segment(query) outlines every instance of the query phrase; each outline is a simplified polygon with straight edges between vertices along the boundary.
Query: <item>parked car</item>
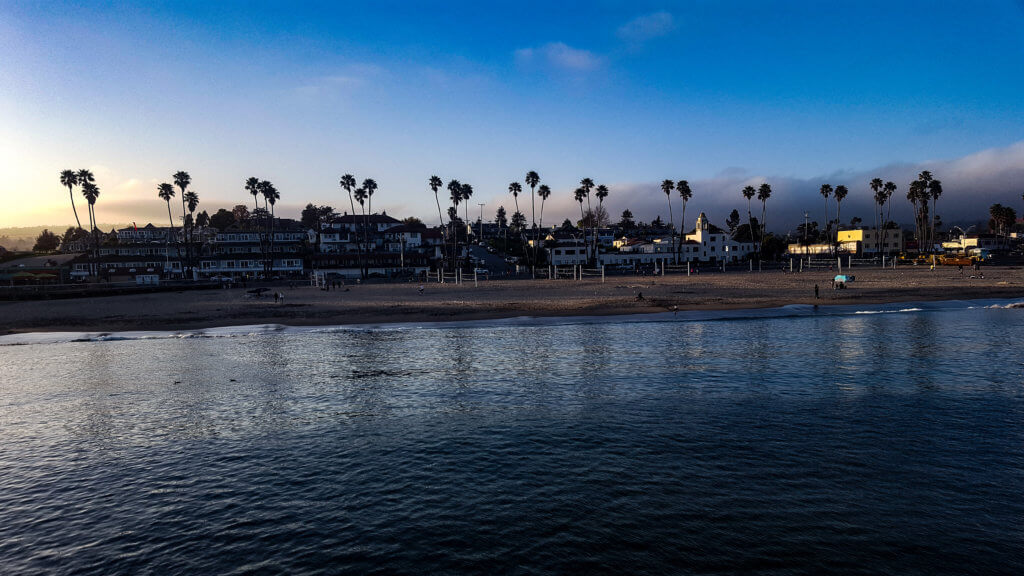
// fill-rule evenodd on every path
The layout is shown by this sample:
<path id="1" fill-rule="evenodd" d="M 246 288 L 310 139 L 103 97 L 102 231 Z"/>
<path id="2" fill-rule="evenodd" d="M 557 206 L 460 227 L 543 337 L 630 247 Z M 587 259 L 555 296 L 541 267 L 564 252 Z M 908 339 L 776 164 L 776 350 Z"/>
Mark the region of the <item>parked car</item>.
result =
<path id="1" fill-rule="evenodd" d="M 491 272 L 486 268 L 474 268 L 474 273 L 478 275 L 487 275 Z"/>

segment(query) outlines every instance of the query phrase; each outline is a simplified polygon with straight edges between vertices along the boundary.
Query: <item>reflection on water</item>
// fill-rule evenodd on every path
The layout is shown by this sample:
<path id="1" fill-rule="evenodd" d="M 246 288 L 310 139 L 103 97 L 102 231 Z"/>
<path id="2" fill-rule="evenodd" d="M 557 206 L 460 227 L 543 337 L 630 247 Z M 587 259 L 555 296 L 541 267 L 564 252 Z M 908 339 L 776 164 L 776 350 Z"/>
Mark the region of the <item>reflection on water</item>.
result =
<path id="1" fill-rule="evenodd" d="M 961 310 L 679 322 L 596 322 L 433 329 L 346 330 L 208 338 L 82 342 L 0 348 L 5 368 L 0 378 L 0 562 L 6 573 L 271 572 L 663 572 L 681 569 L 699 572 L 1020 572 L 1024 481 L 1024 366 L 1011 343 L 1024 338 L 1024 310 Z"/>

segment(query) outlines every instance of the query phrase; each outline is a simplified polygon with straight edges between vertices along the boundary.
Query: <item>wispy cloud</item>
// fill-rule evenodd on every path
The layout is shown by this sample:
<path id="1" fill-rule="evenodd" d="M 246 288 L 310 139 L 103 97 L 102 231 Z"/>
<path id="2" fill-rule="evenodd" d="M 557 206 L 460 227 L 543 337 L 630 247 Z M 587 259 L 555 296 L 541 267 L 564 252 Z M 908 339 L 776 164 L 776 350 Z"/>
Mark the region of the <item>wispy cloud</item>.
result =
<path id="1" fill-rule="evenodd" d="M 618 37 L 626 42 L 640 43 L 670 34 L 676 27 L 674 19 L 670 12 L 662 11 L 639 16 L 620 27 L 617 32 Z"/>
<path id="2" fill-rule="evenodd" d="M 571 47 L 562 42 L 552 42 L 536 48 L 523 48 L 515 51 L 515 57 L 517 62 L 524 65 L 529 64 L 540 63 L 564 70 L 575 71 L 588 71 L 598 68 L 601 63 L 601 58 L 589 51 Z"/>
<path id="3" fill-rule="evenodd" d="M 294 92 L 299 96 L 305 99 L 315 99 L 332 96 L 343 96 L 370 85 L 372 81 L 385 75 L 386 71 L 382 67 L 372 64 L 350 64 L 335 72 L 307 79 L 304 83 L 294 88 Z"/>

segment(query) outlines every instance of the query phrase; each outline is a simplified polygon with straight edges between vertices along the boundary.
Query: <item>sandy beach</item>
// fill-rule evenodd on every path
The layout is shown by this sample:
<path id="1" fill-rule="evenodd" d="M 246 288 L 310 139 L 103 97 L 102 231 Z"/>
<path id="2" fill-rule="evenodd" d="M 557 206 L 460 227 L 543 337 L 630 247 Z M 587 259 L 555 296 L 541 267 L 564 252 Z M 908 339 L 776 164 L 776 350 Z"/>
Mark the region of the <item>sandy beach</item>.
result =
<path id="1" fill-rule="evenodd" d="M 1024 297 L 1024 271 L 1016 267 L 985 267 L 984 278 L 971 278 L 968 270 L 962 275 L 954 268 L 907 267 L 895 270 L 854 269 L 855 280 L 844 290 L 832 290 L 830 281 L 834 274 L 827 271 L 797 273 L 767 272 L 737 272 L 655 277 L 623 276 L 582 280 L 493 280 L 462 284 L 425 284 L 421 295 L 418 283 L 382 284 L 348 284 L 345 288 L 326 291 L 311 287 L 274 287 L 261 298 L 254 298 L 241 288 L 172 292 L 60 300 L 0 302 L 0 333 L 73 331 L 182 330 L 255 324 L 331 325 L 472 320 L 524 316 L 613 315 L 663 312 L 669 310 L 726 309 L 776 307 L 791 304 L 844 304 Z M 271 296 L 275 290 L 285 295 L 280 303 Z M 814 284 L 819 285 L 820 299 L 814 299 Z"/>

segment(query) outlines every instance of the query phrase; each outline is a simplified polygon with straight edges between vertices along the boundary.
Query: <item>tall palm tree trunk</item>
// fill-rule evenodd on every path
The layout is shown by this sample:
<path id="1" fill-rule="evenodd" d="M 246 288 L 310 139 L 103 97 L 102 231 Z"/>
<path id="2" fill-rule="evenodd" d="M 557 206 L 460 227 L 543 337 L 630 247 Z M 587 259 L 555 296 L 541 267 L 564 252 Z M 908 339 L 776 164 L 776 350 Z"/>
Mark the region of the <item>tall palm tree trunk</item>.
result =
<path id="1" fill-rule="evenodd" d="M 930 238 L 931 236 L 930 247 L 930 251 L 933 251 L 936 239 L 935 236 L 935 225 L 937 214 L 935 209 L 936 205 L 936 198 L 933 197 L 932 202 L 931 227 Z"/>
<path id="2" fill-rule="evenodd" d="M 824 200 L 825 206 L 825 217 L 826 215 L 825 224 L 826 228 L 825 229 L 826 241 L 830 248 L 830 256 L 834 256 L 834 254 L 831 254 L 831 246 L 832 246 L 830 230 L 831 226 L 831 222 L 829 217 L 828 206 L 828 196 L 825 196 Z"/>
<path id="3" fill-rule="evenodd" d="M 368 254 L 368 230 L 369 226 L 366 208 L 364 207 L 362 211 L 363 213 L 364 224 L 363 229 L 363 240 L 364 248 Z M 361 272 L 363 279 L 368 279 L 368 271 L 369 263 L 367 262 L 368 258 L 365 258 Z"/>
<path id="4" fill-rule="evenodd" d="M 684 199 L 682 203 L 680 234 L 675 247 L 677 258 L 680 253 L 682 245 L 684 240 L 685 232 L 685 216 L 686 202 Z"/>
<path id="5" fill-rule="evenodd" d="M 169 246 L 171 235 L 174 233 L 173 220 L 169 203 L 169 197 L 166 201 L 170 227 L 168 234 L 165 241 L 165 250 L 167 255 L 164 262 L 169 261 Z"/>
<path id="6" fill-rule="evenodd" d="M 764 252 L 764 240 L 766 233 L 766 200 L 762 200 L 762 217 L 761 221 L 760 244 L 760 253 L 763 258 Z M 761 261 L 759 256 L 759 262 Z"/>
<path id="7" fill-rule="evenodd" d="M 535 243 L 534 250 L 534 264 L 536 265 L 538 255 L 539 237 L 539 232 L 542 227 L 543 219 L 543 215 L 545 199 L 542 198 L 538 228 L 537 233 L 537 239 Z"/>
<path id="8" fill-rule="evenodd" d="M 81 228 L 80 222 L 74 200 L 73 187 L 72 185 L 68 185 L 68 188 L 74 215 L 75 216 L 77 228 Z"/>
<path id="9" fill-rule="evenodd" d="M 270 215 L 270 233 L 269 237 L 270 255 L 270 260 L 269 264 L 270 268 L 270 274 L 273 275 L 273 268 L 275 252 L 274 231 L 274 224 L 275 226 L 274 217 L 274 206 L 273 203 L 270 207 L 271 210 Z"/>
<path id="10" fill-rule="evenodd" d="M 671 195 L 667 193 L 668 199 L 668 203 L 670 211 L 670 223 L 669 223 L 671 234 L 671 241 L 674 249 L 675 246 L 675 237 L 674 218 L 672 208 Z M 673 262 L 674 264 L 678 264 L 678 255 L 677 251 L 674 255 Z"/>
<path id="11" fill-rule="evenodd" d="M 750 236 L 751 242 L 752 244 L 756 242 L 755 234 L 752 225 L 752 214 L 750 206 L 750 198 L 747 198 L 748 208 L 748 232 Z"/>
<path id="12" fill-rule="evenodd" d="M 440 206 L 438 194 L 436 190 L 434 190 L 435 195 L 435 199 L 437 206 L 439 214 L 439 225 L 442 231 L 443 238 L 442 239 L 442 254 L 446 253 L 447 247 L 447 240 L 445 232 L 446 229 L 444 225 L 442 211 Z M 443 257 L 441 262 L 443 263 Z M 442 265 L 442 271 L 443 269 L 443 264 Z"/>
<path id="13" fill-rule="evenodd" d="M 535 199 L 536 195 L 535 186 L 531 185 L 531 218 L 534 230 L 535 241 L 533 248 L 533 256 L 530 263 L 532 268 L 536 267 L 537 244 L 539 241 L 539 230 L 536 217 L 536 210 Z"/>
<path id="14" fill-rule="evenodd" d="M 584 212 L 582 206 L 582 202 L 580 202 L 581 218 L 581 224 L 583 235 L 583 245 L 586 252 L 587 245 L 587 232 L 586 234 L 587 229 Z"/>

